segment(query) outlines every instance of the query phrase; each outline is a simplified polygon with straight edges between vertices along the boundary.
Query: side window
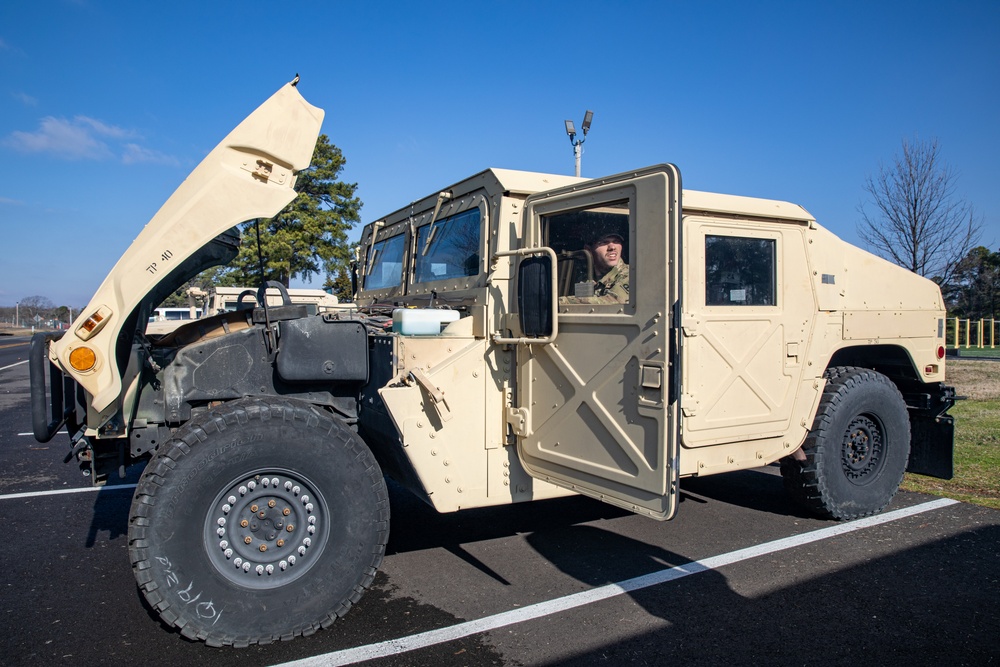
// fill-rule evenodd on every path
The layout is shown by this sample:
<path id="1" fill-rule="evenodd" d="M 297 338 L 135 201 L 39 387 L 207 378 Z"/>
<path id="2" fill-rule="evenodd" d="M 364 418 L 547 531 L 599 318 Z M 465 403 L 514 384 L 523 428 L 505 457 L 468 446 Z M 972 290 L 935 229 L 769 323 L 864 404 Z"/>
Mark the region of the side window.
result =
<path id="1" fill-rule="evenodd" d="M 776 243 L 774 239 L 749 238 L 741 237 L 706 235 L 705 240 L 706 306 L 776 306 Z"/>
<path id="2" fill-rule="evenodd" d="M 630 240 L 629 201 L 620 201 L 573 211 L 544 216 L 541 220 L 542 237 L 545 244 L 553 249 L 558 258 L 558 291 L 560 304 L 608 304 L 629 303 L 632 289 L 629 272 Z"/>
<path id="3" fill-rule="evenodd" d="M 421 227 L 417 230 L 414 282 L 418 283 L 478 275 L 480 268 L 481 210 L 477 207 L 453 216 L 439 220 Z"/>
<path id="4" fill-rule="evenodd" d="M 400 234 L 374 244 L 373 253 L 370 261 L 371 265 L 367 273 L 364 284 L 364 290 L 374 290 L 394 287 L 401 284 L 405 243 L 405 234 Z"/>

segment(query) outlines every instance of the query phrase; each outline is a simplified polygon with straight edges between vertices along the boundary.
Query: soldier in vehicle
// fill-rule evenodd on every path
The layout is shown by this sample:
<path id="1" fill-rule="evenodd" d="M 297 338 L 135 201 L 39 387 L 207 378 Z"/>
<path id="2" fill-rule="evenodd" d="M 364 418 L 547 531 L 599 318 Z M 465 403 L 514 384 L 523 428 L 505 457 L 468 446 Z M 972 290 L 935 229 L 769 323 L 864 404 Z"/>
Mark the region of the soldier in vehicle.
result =
<path id="1" fill-rule="evenodd" d="M 629 302 L 629 268 L 623 257 L 624 239 L 621 234 L 616 231 L 601 230 L 594 240 L 585 246 L 584 251 L 592 258 L 593 276 L 586 282 L 577 283 L 574 296 L 561 297 L 561 302 L 575 304 L 602 304 L 625 303 Z"/>

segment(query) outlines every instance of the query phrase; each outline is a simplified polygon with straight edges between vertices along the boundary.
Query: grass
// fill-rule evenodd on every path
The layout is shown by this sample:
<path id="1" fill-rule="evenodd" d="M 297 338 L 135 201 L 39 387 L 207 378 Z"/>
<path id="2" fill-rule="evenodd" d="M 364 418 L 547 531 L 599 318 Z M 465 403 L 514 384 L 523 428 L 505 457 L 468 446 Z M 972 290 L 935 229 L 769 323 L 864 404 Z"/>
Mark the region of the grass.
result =
<path id="1" fill-rule="evenodd" d="M 955 465 L 954 478 L 947 481 L 920 475 L 906 474 L 902 489 L 947 497 L 1000 510 L 1000 366 L 997 362 L 966 360 L 949 360 L 947 366 L 948 383 L 955 386 L 958 394 L 968 399 L 958 402 L 950 412 L 956 419 Z"/>
<path id="2" fill-rule="evenodd" d="M 963 359 L 982 357 L 1000 357 L 1000 347 L 970 348 L 959 347 L 958 350 L 958 358 Z"/>

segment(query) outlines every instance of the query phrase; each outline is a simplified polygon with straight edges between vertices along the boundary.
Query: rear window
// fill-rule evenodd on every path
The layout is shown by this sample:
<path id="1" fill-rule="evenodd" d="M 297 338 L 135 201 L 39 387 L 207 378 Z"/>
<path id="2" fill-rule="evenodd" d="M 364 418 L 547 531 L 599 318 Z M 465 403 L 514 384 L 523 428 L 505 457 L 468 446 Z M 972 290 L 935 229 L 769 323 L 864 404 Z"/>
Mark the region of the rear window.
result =
<path id="1" fill-rule="evenodd" d="M 768 239 L 707 235 L 705 248 L 706 276 L 706 306 L 776 306 L 776 274 L 775 270 L 776 244 L 774 239 Z"/>

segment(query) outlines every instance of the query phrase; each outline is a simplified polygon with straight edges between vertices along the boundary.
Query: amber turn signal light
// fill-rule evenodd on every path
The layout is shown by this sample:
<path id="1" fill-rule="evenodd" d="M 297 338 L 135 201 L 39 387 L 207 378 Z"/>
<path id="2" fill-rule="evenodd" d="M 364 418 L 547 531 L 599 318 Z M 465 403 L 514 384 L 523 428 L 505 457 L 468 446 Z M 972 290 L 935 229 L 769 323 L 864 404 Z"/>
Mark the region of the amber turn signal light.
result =
<path id="1" fill-rule="evenodd" d="M 76 370 L 82 372 L 93 369 L 97 361 L 95 352 L 90 347 L 77 347 L 70 352 L 69 359 L 70 365 Z"/>

